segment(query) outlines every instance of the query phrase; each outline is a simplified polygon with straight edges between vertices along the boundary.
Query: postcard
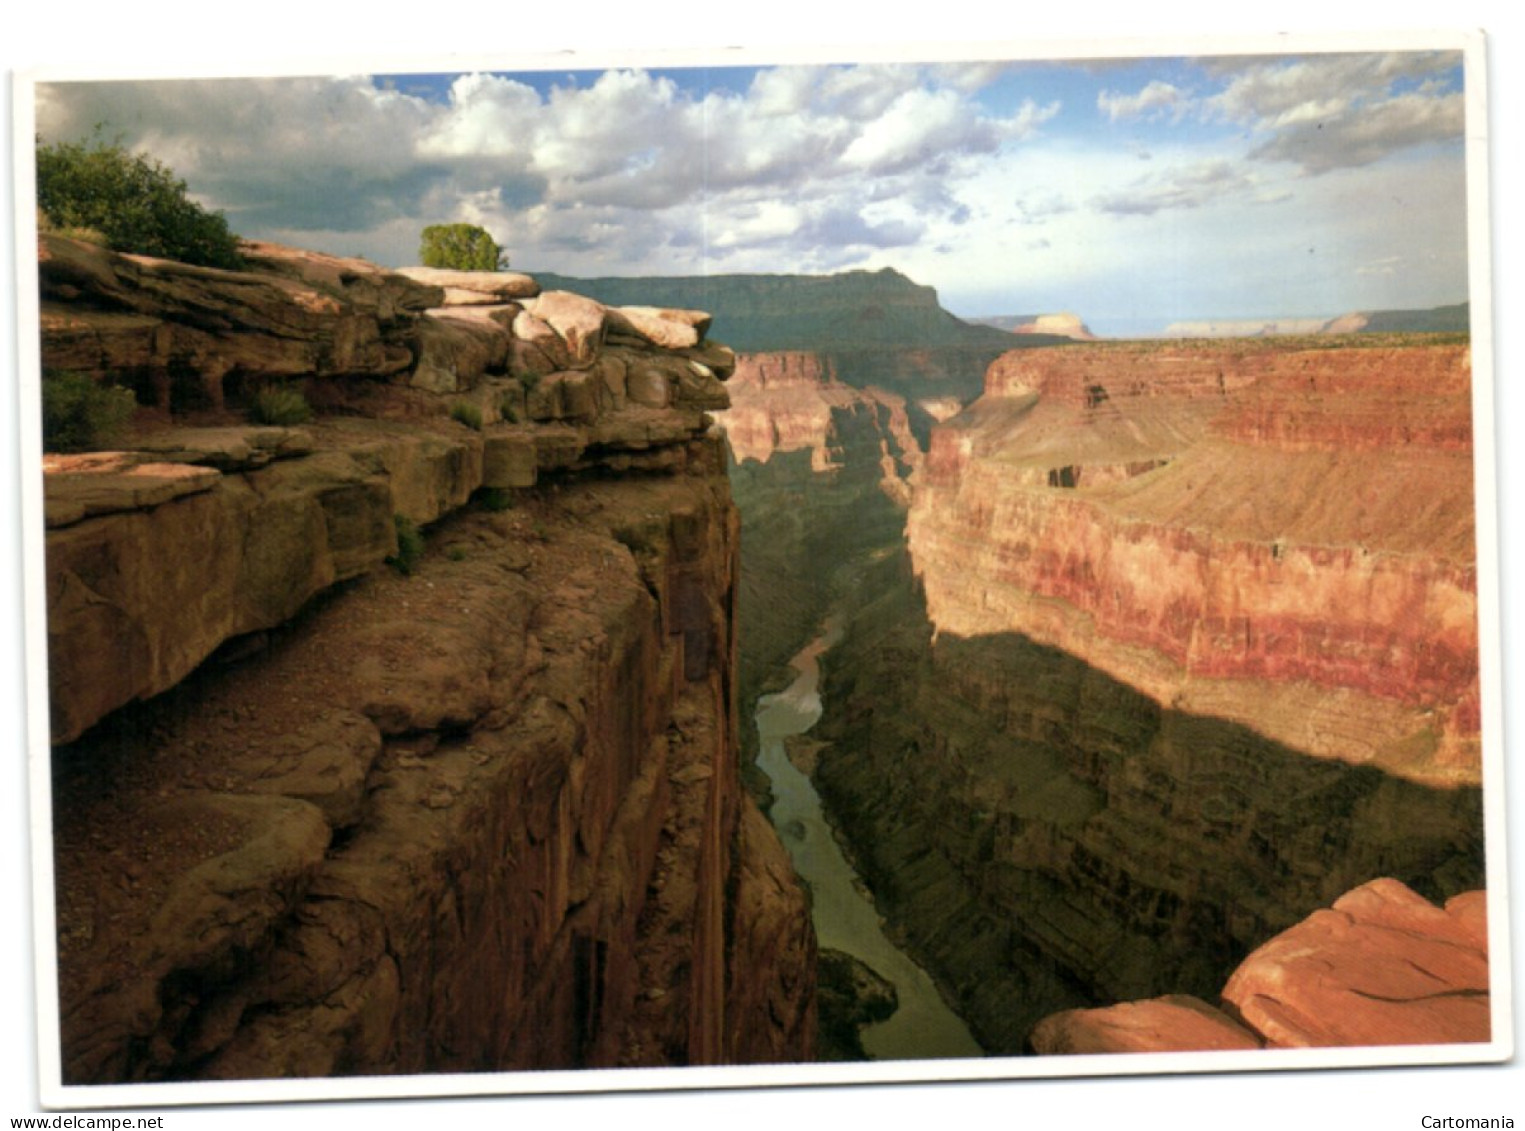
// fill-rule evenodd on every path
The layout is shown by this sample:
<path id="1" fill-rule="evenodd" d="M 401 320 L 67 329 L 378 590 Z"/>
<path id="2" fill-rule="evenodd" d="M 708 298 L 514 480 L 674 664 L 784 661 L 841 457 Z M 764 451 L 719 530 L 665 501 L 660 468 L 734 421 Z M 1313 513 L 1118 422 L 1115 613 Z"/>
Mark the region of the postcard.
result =
<path id="1" fill-rule="evenodd" d="M 1500 1063 L 1514 1054 L 1506 890 L 1485 55 L 1481 34 L 1376 35 L 1080 45 L 514 54 L 190 73 L 59 67 L 20 74 L 15 85 L 22 490 L 41 1096 L 54 1109 L 1111 1076 Z"/>

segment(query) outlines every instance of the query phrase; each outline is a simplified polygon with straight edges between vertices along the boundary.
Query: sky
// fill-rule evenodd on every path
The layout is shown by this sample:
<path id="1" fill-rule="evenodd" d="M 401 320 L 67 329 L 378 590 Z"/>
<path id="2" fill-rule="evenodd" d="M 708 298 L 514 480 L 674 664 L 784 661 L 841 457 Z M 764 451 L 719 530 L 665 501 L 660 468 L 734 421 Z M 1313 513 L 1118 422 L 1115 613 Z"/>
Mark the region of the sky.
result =
<path id="1" fill-rule="evenodd" d="M 1200 58 L 840 64 L 54 83 L 37 87 L 37 130 L 45 140 L 79 140 L 95 128 L 166 163 L 240 234 L 401 266 L 414 262 L 424 225 L 463 221 L 484 226 L 508 252 L 514 269 L 581 275 L 812 273 L 891 267 L 937 289 L 944 306 L 965 317 L 1073 311 L 1104 335 L 1159 333 L 1172 321 L 1329 317 L 1356 310 L 1429 307 L 1467 299 L 1463 70 L 1456 51 Z"/>

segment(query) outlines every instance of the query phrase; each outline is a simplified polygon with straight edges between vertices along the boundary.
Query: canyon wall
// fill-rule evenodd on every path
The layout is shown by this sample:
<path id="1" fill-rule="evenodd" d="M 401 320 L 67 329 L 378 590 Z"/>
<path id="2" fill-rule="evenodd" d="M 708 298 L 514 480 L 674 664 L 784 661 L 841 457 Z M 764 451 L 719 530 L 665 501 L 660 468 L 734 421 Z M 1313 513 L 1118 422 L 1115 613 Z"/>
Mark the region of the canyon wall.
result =
<path id="1" fill-rule="evenodd" d="M 691 311 L 609 307 L 511 275 L 400 276 L 354 261 L 248 244 L 249 272 L 226 272 L 129 257 L 46 236 L 41 246 L 44 366 L 135 386 L 142 408 L 115 451 L 45 457 L 57 960 L 66 1083 L 808 1060 L 814 1037 L 814 936 L 786 854 L 738 783 L 734 616 L 739 527 L 710 410 L 723 407 L 733 355 L 707 339 L 708 317 Z M 248 425 L 241 413 L 270 386 L 301 389 L 319 413 L 307 424 Z"/>
<path id="2" fill-rule="evenodd" d="M 1468 356 L 1465 347 L 1442 344 L 1291 350 L 1285 342 L 1224 344 L 1078 346 L 1008 355 L 990 368 L 984 397 L 936 427 L 913 489 L 905 552 L 863 563 L 839 608 L 843 638 L 827 655 L 815 779 L 882 911 L 992 1052 L 1020 1053 L 1033 1024 L 1049 1013 L 1171 993 L 1213 997 L 1252 948 L 1375 877 L 1393 877 L 1434 901 L 1483 886 Z"/>
<path id="3" fill-rule="evenodd" d="M 1177 709 L 1229 719 L 1309 754 L 1373 764 L 1417 780 L 1479 783 L 1477 611 L 1468 351 L 1465 346 L 1327 349 L 1162 347 L 1099 347 L 1010 357 L 993 366 L 976 410 L 938 428 L 908 523 L 908 537 L 937 630 L 966 637 L 1011 630 L 1065 649 Z"/>

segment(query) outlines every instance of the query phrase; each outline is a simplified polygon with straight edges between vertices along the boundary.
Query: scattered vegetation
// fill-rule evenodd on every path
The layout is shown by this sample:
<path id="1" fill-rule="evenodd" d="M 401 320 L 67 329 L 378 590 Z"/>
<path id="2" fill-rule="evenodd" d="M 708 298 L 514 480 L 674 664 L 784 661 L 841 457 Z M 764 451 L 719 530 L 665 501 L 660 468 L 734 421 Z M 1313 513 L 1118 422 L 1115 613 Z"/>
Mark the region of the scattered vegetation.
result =
<path id="1" fill-rule="evenodd" d="M 299 390 L 284 386 L 269 386 L 259 391 L 249 411 L 250 418 L 256 423 L 264 425 L 287 426 L 305 423 L 312 418 L 313 412 L 307 400 Z"/>
<path id="2" fill-rule="evenodd" d="M 105 143 L 98 129 L 89 141 L 46 144 L 36 141 L 38 219 L 42 228 L 104 244 L 115 250 L 166 258 L 199 265 L 235 269 L 242 266 L 237 239 L 220 212 L 210 212 L 189 198 L 187 185 L 168 168 L 145 154 L 130 154 L 119 142 Z"/>
<path id="3" fill-rule="evenodd" d="M 482 411 L 479 406 L 466 402 L 455 402 L 452 406 L 450 416 L 455 420 L 477 431 L 482 431 L 484 420 Z"/>
<path id="4" fill-rule="evenodd" d="M 136 402 L 132 390 L 110 385 L 99 385 L 87 375 L 76 373 L 44 374 L 41 385 L 43 445 L 45 450 L 55 452 L 78 452 L 109 448 L 121 435 L 132 415 Z"/>
<path id="5" fill-rule="evenodd" d="M 463 561 L 469 556 L 465 546 L 458 543 L 450 545 L 446 550 L 446 555 L 447 559 L 453 562 L 459 562 Z"/>
<path id="6" fill-rule="evenodd" d="M 414 521 L 400 514 L 395 514 L 394 520 L 398 549 L 396 554 L 387 558 L 386 562 L 400 573 L 407 576 L 414 572 L 422 559 L 426 545 L 424 535 Z"/>
<path id="7" fill-rule="evenodd" d="M 488 487 L 480 489 L 477 493 L 477 499 L 484 508 L 491 512 L 502 512 L 512 509 L 514 505 L 514 499 L 513 492 L 505 488 Z"/>
<path id="8" fill-rule="evenodd" d="M 509 257 L 489 233 L 479 226 L 461 223 L 428 226 L 422 231 L 419 255 L 423 266 L 470 271 L 503 271 L 509 267 Z"/>

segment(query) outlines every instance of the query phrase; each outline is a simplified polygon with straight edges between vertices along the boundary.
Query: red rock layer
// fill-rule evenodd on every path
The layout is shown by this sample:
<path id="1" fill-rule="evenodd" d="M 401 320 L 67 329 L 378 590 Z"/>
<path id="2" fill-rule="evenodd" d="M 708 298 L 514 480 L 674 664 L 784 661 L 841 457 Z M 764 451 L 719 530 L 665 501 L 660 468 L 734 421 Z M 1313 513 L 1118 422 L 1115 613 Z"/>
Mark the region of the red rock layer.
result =
<path id="1" fill-rule="evenodd" d="M 1409 1045 L 1487 1042 L 1492 1034 L 1485 891 L 1472 891 L 1451 898 L 1441 909 L 1394 879 L 1377 879 L 1358 888 L 1262 945 L 1239 966 L 1222 990 L 1223 1011 L 1196 999 L 1175 997 L 1051 1015 L 1036 1026 L 1030 1039 L 1035 1051 L 1045 1054 Z"/>
<path id="2" fill-rule="evenodd" d="M 1376 764 L 1420 780 L 1478 782 L 1478 667 L 1468 351 L 1458 346 L 1292 350 L 1270 346 L 1130 346 L 1069 348 L 1007 356 L 991 367 L 984 398 L 935 431 L 907 527 L 910 546 L 936 628 L 964 636 L 1015 630 L 1072 652 L 1175 708 L 1234 719 L 1306 753 Z"/>

